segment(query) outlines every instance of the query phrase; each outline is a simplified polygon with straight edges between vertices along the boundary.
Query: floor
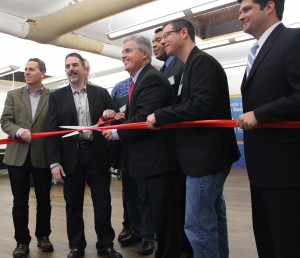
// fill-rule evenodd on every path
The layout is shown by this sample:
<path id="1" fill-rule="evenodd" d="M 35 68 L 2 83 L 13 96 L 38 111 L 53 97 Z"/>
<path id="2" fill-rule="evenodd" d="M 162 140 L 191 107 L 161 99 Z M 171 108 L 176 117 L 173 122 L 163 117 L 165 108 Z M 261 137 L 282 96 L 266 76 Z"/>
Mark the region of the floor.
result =
<path id="1" fill-rule="evenodd" d="M 227 207 L 228 226 L 230 250 L 230 258 L 252 258 L 257 257 L 251 223 L 251 211 L 248 179 L 245 170 L 233 168 L 226 182 L 224 191 Z M 42 253 L 36 246 L 36 239 L 33 237 L 30 247 L 30 253 L 28 258 L 66 258 L 69 250 L 66 233 L 65 212 L 65 205 L 62 193 L 62 185 L 53 185 L 51 194 L 52 202 L 52 233 L 50 237 L 55 249 L 54 253 Z M 11 212 L 12 202 L 12 198 L 9 181 L 6 170 L 0 170 L 0 242 L 0 258 L 12 257 L 12 252 L 15 247 L 14 232 Z M 95 247 L 96 238 L 93 223 L 93 211 L 88 187 L 86 193 L 84 214 L 86 234 L 88 245 L 86 249 L 86 253 L 85 258 L 89 258 L 98 257 Z M 115 176 L 112 180 L 111 190 L 112 200 L 112 217 L 111 221 L 117 235 L 121 231 L 122 226 L 121 182 Z M 115 248 L 126 258 L 139 258 L 141 257 L 150 258 L 154 255 L 142 256 L 137 254 L 138 245 L 124 248 L 115 240 Z M 34 235 L 35 219 L 35 198 L 34 191 L 31 191 L 30 198 L 30 223 L 29 227 L 32 235 Z"/>

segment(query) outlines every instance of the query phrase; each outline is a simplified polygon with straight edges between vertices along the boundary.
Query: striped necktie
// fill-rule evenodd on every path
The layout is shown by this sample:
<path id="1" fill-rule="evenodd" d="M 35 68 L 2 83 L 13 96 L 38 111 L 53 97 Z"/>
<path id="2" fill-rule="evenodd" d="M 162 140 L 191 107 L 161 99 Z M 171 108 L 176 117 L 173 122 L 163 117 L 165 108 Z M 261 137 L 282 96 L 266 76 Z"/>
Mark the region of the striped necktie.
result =
<path id="1" fill-rule="evenodd" d="M 250 51 L 248 55 L 247 68 L 246 66 L 247 78 L 249 74 L 253 64 L 256 57 L 257 49 L 260 47 L 258 46 L 260 45 L 256 44 L 250 49 Z"/>

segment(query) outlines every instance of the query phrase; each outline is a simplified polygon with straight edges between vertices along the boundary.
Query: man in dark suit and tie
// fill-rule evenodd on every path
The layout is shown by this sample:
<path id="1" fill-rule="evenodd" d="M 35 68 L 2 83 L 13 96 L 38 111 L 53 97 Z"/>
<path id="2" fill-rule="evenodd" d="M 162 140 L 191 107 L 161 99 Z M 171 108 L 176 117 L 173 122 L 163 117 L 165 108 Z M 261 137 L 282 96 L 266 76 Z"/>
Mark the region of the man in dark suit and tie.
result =
<path id="1" fill-rule="evenodd" d="M 249 73 L 244 76 L 241 88 L 244 113 L 238 119 L 238 126 L 244 130 L 245 157 L 250 183 L 252 207 L 252 216 L 254 233 L 259 257 L 296 258 L 300 255 L 300 166 L 300 129 L 254 129 L 257 124 L 273 122 L 300 120 L 300 29 L 287 29 L 281 22 L 284 8 L 284 0 L 269 1 L 265 0 L 239 0 L 240 6 L 240 14 L 239 19 L 245 32 L 251 34 L 257 41 L 258 48 L 256 52 L 256 57 Z"/>
<path id="2" fill-rule="evenodd" d="M 187 128 L 176 130 L 176 143 L 177 159 L 183 171 L 187 176 L 186 189 L 185 231 L 194 252 L 194 258 L 207 257 L 229 257 L 227 230 L 227 224 L 225 203 L 223 195 L 223 187 L 233 162 L 240 158 L 233 129 L 223 128 Z M 179 19 L 168 23 L 163 26 L 163 34 L 161 43 L 164 47 L 167 54 L 177 56 L 185 65 L 182 82 L 178 89 L 179 97 L 175 105 L 163 108 L 157 110 L 147 118 L 147 124 L 149 128 L 154 129 L 156 125 L 186 121 L 208 119 L 231 119 L 229 96 L 229 92 L 226 75 L 220 64 L 211 56 L 198 49 L 195 43 L 195 29 L 189 21 L 183 19 Z"/>
<path id="3" fill-rule="evenodd" d="M 66 204 L 67 224 L 67 232 L 69 243 L 70 252 L 67 258 L 80 258 L 84 256 L 86 245 L 87 245 L 84 231 L 83 210 L 83 206 L 85 187 L 86 183 L 90 187 L 94 210 L 95 228 L 98 240 L 96 246 L 99 255 L 108 258 L 122 258 L 122 255 L 115 251 L 113 244 L 115 233 L 111 225 L 111 208 L 109 160 L 109 152 L 107 146 L 107 142 L 98 131 L 87 131 L 71 137 L 62 138 L 58 136 L 51 137 L 47 139 L 47 155 L 53 177 L 57 180 L 64 183 L 64 196 Z M 47 131 L 56 131 L 60 129 L 59 126 L 90 126 L 96 124 L 103 114 L 103 110 L 110 109 L 114 111 L 115 107 L 107 90 L 95 85 L 85 82 L 84 76 L 86 68 L 82 56 L 77 53 L 71 53 L 66 56 L 65 63 L 65 72 L 69 79 L 70 84 L 51 93 L 49 99 L 49 108 L 47 118 Z"/>
<path id="4" fill-rule="evenodd" d="M 124 227 L 119 236 L 121 236 L 120 243 L 123 247 L 134 245 L 137 243 L 142 242 L 138 250 L 139 255 L 148 255 L 154 252 L 155 248 L 154 240 L 155 236 L 155 232 L 153 223 L 149 196 L 144 178 L 134 178 L 130 176 L 128 160 L 128 149 L 126 143 L 118 141 L 109 143 L 120 147 L 120 166 L 123 191 L 122 195 L 124 211 L 123 215 L 124 221 L 123 223 Z M 125 113 L 128 101 L 128 92 L 132 81 L 131 77 L 118 83 L 113 89 L 111 95 L 116 105 L 123 114 Z M 128 231 L 128 235 L 124 236 Z M 125 220 L 126 216 L 128 220 Z M 125 227 L 126 224 L 127 230 Z"/>
<path id="5" fill-rule="evenodd" d="M 179 221 L 179 195 L 180 177 L 177 169 L 177 164 L 174 153 L 174 140 L 172 131 L 167 130 L 163 131 L 135 130 L 108 130 L 102 134 L 108 139 L 113 140 L 119 139 L 127 143 L 128 150 L 129 172 L 133 178 L 144 178 L 150 198 L 154 225 L 157 238 L 157 249 L 155 255 L 158 258 L 180 258 Z M 125 70 L 128 71 L 134 83 L 129 91 L 129 95 L 128 106 L 126 110 L 126 123 L 145 122 L 148 114 L 159 108 L 173 104 L 175 100 L 175 96 L 167 79 L 149 63 L 151 63 L 152 48 L 150 40 L 142 36 L 137 36 L 133 35 L 124 40 L 122 55 Z"/>
<path id="6" fill-rule="evenodd" d="M 8 165 L 8 170 L 14 201 L 13 210 L 12 212 L 15 230 L 15 238 L 17 245 L 13 253 L 13 258 L 26 258 L 29 252 L 29 245 L 31 238 L 28 227 L 29 213 L 28 205 L 30 189 L 30 181 L 32 177 L 34 185 L 37 204 L 35 237 L 37 237 L 37 245 L 44 251 L 49 252 L 53 252 L 53 246 L 49 239 L 51 231 L 50 219 L 51 215 L 50 195 L 52 175 L 48 166 L 44 139 L 41 139 L 32 141 L 31 133 L 44 132 L 46 128 L 46 117 L 48 109 L 48 101 L 50 90 L 43 86 L 42 81 L 46 74 L 46 67 L 44 62 L 37 58 L 30 58 L 26 64 L 24 74 L 26 86 L 8 92 L 1 120 L 1 124 L 2 130 L 8 134 L 10 138 L 23 140 L 23 142 L 18 142 L 7 145 L 3 162 Z"/>

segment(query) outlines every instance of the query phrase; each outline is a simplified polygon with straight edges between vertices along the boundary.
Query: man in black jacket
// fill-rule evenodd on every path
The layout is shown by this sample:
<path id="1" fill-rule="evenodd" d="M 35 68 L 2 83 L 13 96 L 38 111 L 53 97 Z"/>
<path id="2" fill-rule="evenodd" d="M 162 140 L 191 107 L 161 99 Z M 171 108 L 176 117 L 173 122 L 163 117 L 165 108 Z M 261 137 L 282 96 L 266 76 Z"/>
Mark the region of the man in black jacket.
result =
<path id="1" fill-rule="evenodd" d="M 232 164 L 239 158 L 239 154 L 233 129 L 213 128 L 203 128 L 199 129 L 188 128 L 176 130 L 176 144 L 177 158 L 183 171 L 187 175 L 186 194 L 185 231 L 192 247 L 195 258 L 204 257 L 229 257 L 228 247 L 227 224 L 225 202 L 223 196 L 223 186 Z M 220 64 L 211 56 L 198 49 L 195 44 L 195 31 L 193 25 L 186 20 L 180 19 L 168 23 L 163 26 L 163 34 L 161 43 L 164 47 L 167 54 L 177 56 L 185 65 L 182 80 L 178 90 L 179 97 L 176 104 L 165 108 L 158 109 L 147 118 L 148 127 L 152 129 L 157 125 L 186 121 L 209 119 L 231 119 L 229 96 L 229 92 L 226 75 Z"/>
<path id="2" fill-rule="evenodd" d="M 51 137 L 47 139 L 47 155 L 53 177 L 60 182 L 64 182 L 64 197 L 66 202 L 67 222 L 67 231 L 69 242 L 70 252 L 67 258 L 79 258 L 84 256 L 84 251 L 87 245 L 84 232 L 83 209 L 84 192 L 86 183 L 90 186 L 94 209 L 95 229 L 98 239 L 96 245 L 98 254 L 110 258 L 120 258 L 123 256 L 113 249 L 113 242 L 115 235 L 114 231 L 111 225 L 111 208 L 109 160 L 109 154 L 106 141 L 99 132 L 87 131 L 71 137 L 62 138 L 58 136 Z M 56 131 L 60 129 L 59 126 L 90 126 L 96 124 L 106 108 L 114 111 L 115 107 L 108 91 L 100 87 L 85 82 L 84 76 L 86 67 L 85 68 L 84 59 L 78 53 L 71 53 L 66 56 L 65 63 L 65 70 L 71 84 L 51 93 L 49 99 L 49 106 L 47 118 L 47 131 Z"/>

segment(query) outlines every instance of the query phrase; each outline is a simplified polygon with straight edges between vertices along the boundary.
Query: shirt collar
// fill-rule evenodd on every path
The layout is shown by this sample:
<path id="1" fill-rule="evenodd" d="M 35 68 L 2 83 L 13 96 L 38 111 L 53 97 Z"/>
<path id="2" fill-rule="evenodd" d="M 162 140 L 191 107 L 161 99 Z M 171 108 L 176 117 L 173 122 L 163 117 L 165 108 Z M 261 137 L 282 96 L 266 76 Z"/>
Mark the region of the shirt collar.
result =
<path id="1" fill-rule="evenodd" d="M 42 87 L 34 93 L 35 96 L 36 95 L 40 95 L 42 92 L 44 88 L 43 84 Z M 28 85 L 26 85 L 26 87 L 29 93 L 32 94 L 34 94 L 32 93 L 31 88 L 29 85 Z"/>
<path id="2" fill-rule="evenodd" d="M 135 85 L 137 79 L 139 75 L 142 70 L 146 65 L 144 66 L 138 70 L 139 71 L 135 74 L 136 75 L 132 77 L 132 80 Z"/>
<path id="3" fill-rule="evenodd" d="M 85 83 L 84 87 L 79 91 L 83 91 L 87 92 L 87 88 Z M 75 92 L 79 92 L 77 90 L 73 89 L 74 88 L 70 85 L 73 95 Z"/>
<path id="4" fill-rule="evenodd" d="M 267 39 L 273 31 L 281 22 L 280 21 L 274 24 L 265 31 L 258 40 L 257 43 L 259 45 L 259 49 L 258 49 L 259 51 Z"/>
<path id="5" fill-rule="evenodd" d="M 174 58 L 174 56 L 169 56 L 165 62 L 166 67 L 168 67 L 170 63 L 171 63 Z"/>

